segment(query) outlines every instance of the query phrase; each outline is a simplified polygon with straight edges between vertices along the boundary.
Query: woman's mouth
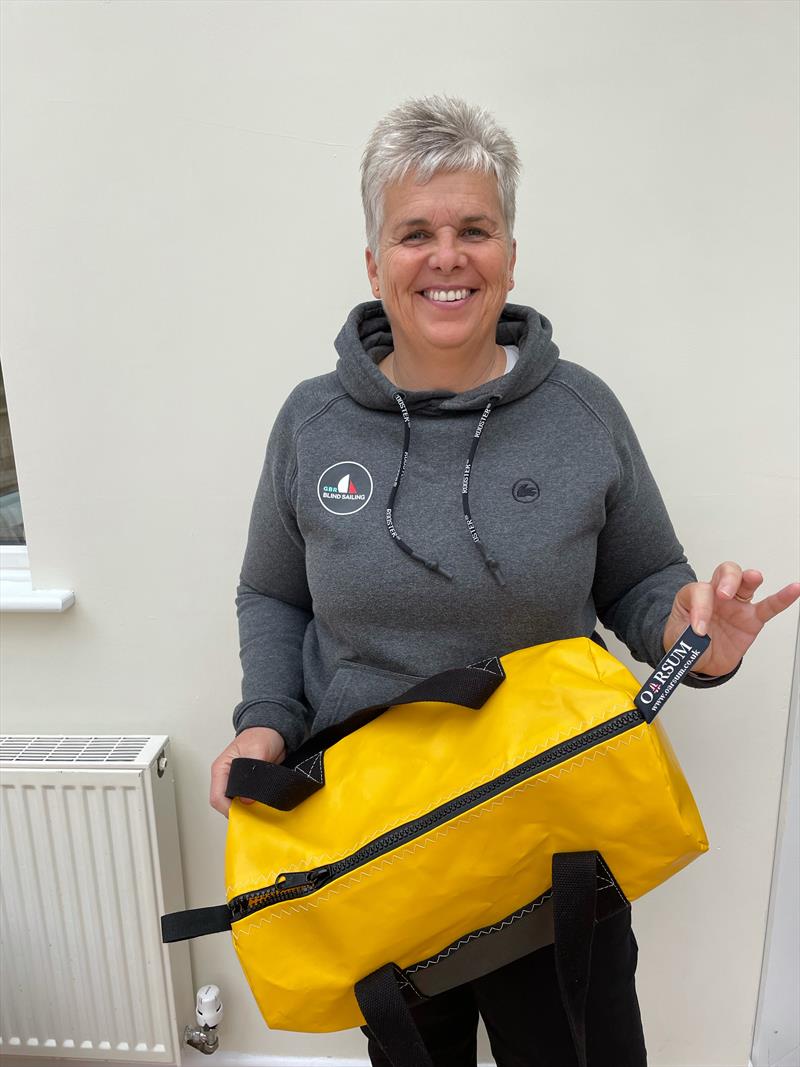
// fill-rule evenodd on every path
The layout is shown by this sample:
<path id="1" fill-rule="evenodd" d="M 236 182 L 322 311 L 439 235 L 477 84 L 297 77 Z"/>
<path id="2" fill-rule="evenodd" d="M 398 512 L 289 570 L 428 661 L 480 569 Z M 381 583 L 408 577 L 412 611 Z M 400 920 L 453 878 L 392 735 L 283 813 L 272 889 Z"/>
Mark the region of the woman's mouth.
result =
<path id="1" fill-rule="evenodd" d="M 437 289 L 427 289 L 418 293 L 426 302 L 444 310 L 450 310 L 464 306 L 478 290 L 465 287 L 459 288 Z"/>

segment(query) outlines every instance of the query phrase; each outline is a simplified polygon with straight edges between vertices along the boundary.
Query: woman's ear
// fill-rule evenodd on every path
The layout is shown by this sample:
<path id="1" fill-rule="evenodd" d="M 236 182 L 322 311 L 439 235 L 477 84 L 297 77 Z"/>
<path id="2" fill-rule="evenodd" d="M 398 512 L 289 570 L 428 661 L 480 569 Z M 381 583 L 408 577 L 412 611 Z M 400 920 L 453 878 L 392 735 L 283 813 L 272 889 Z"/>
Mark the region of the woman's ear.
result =
<path id="1" fill-rule="evenodd" d="M 370 286 L 374 294 L 378 295 L 379 291 L 378 271 L 377 262 L 371 250 L 368 246 L 365 251 L 366 264 L 368 277 L 370 282 Z"/>

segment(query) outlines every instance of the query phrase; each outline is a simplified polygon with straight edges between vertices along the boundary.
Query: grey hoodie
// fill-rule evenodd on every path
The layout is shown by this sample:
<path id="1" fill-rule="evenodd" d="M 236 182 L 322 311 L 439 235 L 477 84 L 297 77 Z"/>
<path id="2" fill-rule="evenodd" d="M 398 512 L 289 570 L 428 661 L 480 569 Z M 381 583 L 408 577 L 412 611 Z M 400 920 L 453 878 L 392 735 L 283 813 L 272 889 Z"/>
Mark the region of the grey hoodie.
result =
<path id="1" fill-rule="evenodd" d="M 559 357 L 550 322 L 534 308 L 507 303 L 497 324 L 497 343 L 519 346 L 519 361 L 509 373 L 466 392 L 398 390 L 375 365 L 393 349 L 390 324 L 379 300 L 356 305 L 334 342 L 339 355 L 336 371 L 303 381 L 292 390 L 274 422 L 254 503 L 236 600 L 243 672 L 242 697 L 234 712 L 235 730 L 268 725 L 282 734 L 291 752 L 314 733 L 367 705 L 390 700 L 421 679 L 444 670 L 539 643 L 593 633 L 597 618 L 629 647 L 634 657 L 654 667 L 663 655 L 662 635 L 677 589 L 697 579 L 684 554 L 630 422 L 612 390 L 591 371 Z M 736 671 L 717 679 L 688 674 L 684 683 L 696 687 L 722 684 Z"/>

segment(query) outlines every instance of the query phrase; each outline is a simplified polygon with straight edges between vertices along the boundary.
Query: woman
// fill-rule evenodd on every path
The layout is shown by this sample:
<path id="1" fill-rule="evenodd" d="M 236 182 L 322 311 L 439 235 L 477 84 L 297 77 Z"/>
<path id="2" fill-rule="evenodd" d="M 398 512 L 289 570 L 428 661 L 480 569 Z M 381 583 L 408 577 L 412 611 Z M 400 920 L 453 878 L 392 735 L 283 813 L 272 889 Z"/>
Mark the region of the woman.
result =
<path id="1" fill-rule="evenodd" d="M 511 650 L 592 632 L 597 618 L 652 667 L 689 623 L 713 640 L 686 684 L 701 688 L 721 684 L 733 675 L 765 622 L 800 597 L 798 582 L 754 605 L 761 572 L 723 561 L 708 582 L 700 582 L 686 560 L 630 423 L 613 393 L 594 373 L 559 357 L 547 318 L 529 306 L 506 304 L 517 256 L 513 227 L 519 162 L 513 142 L 486 112 L 445 96 L 406 102 L 378 124 L 363 155 L 362 190 L 367 232 L 366 267 L 375 300 L 354 307 L 336 340 L 337 371 L 301 382 L 283 405 L 272 431 L 254 505 L 237 599 L 243 671 L 243 699 L 233 714 L 237 737 L 213 763 L 211 803 L 226 813 L 225 787 L 232 758 L 244 755 L 279 762 L 308 737 L 364 706 L 388 701 L 423 677 Z M 437 1065 L 475 1067 L 477 1015 L 483 1015 L 498 1067 L 574 1064 L 575 1057 L 558 991 L 551 946 L 417 1006 L 414 1016 Z M 647 1060 L 634 984 L 636 948 L 626 911 L 597 936 L 587 1014 L 591 1065 L 634 1066 Z M 388 1063 L 365 1026 L 372 1064 Z"/>

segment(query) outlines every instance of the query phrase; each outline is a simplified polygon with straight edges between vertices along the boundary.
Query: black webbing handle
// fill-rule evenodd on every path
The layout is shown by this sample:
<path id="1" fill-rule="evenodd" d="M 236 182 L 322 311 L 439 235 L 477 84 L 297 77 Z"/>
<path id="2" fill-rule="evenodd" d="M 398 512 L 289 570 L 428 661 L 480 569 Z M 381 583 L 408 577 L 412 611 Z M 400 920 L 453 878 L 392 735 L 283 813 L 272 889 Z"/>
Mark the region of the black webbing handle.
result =
<path id="1" fill-rule="evenodd" d="M 310 768 L 309 772 L 248 757 L 240 757 L 232 760 L 225 796 L 229 798 L 245 797 L 283 811 L 292 810 L 324 784 L 321 757 L 317 762 L 319 777 Z"/>
<path id="2" fill-rule="evenodd" d="M 450 669 L 423 680 L 389 702 L 373 705 L 356 711 L 340 723 L 334 724 L 316 734 L 279 764 L 244 758 L 233 759 L 225 795 L 229 798 L 244 797 L 284 811 L 292 810 L 324 785 L 324 752 L 340 740 L 372 721 L 392 706 L 428 701 L 450 703 L 474 709 L 481 708 L 502 682 L 505 676 L 499 655 L 463 668 Z M 595 630 L 590 638 L 605 649 L 605 643 Z"/>
<path id="3" fill-rule="evenodd" d="M 494 659 L 492 669 L 473 667 L 451 669 L 419 682 L 391 701 L 358 710 L 342 722 L 321 731 L 279 764 L 248 758 L 236 758 L 232 762 L 225 796 L 230 798 L 245 797 L 285 811 L 291 810 L 325 784 L 323 753 L 334 744 L 376 718 L 390 707 L 419 702 L 439 702 L 456 704 L 476 710 L 481 708 L 503 680 L 504 676 L 499 660 Z"/>
<path id="4" fill-rule="evenodd" d="M 598 874 L 611 875 L 596 851 L 554 854 L 552 863 L 553 881 L 554 948 L 556 968 L 563 1004 L 568 1020 L 579 1067 L 587 1067 L 585 1014 L 590 974 L 592 945 L 597 915 Z M 433 1067 L 432 1060 L 423 1043 L 408 1003 L 401 991 L 402 973 L 396 964 L 388 963 L 355 984 L 354 991 L 367 1025 L 393 1067 Z"/>
<path id="5" fill-rule="evenodd" d="M 294 766 L 307 760 L 365 725 L 393 706 L 427 701 L 449 703 L 477 710 L 481 708 L 505 678 L 499 658 L 495 657 L 484 667 L 470 666 L 446 670 L 416 683 L 396 698 L 355 711 L 342 722 L 334 724 L 310 738 L 305 744 L 295 751 L 285 763 Z"/>

